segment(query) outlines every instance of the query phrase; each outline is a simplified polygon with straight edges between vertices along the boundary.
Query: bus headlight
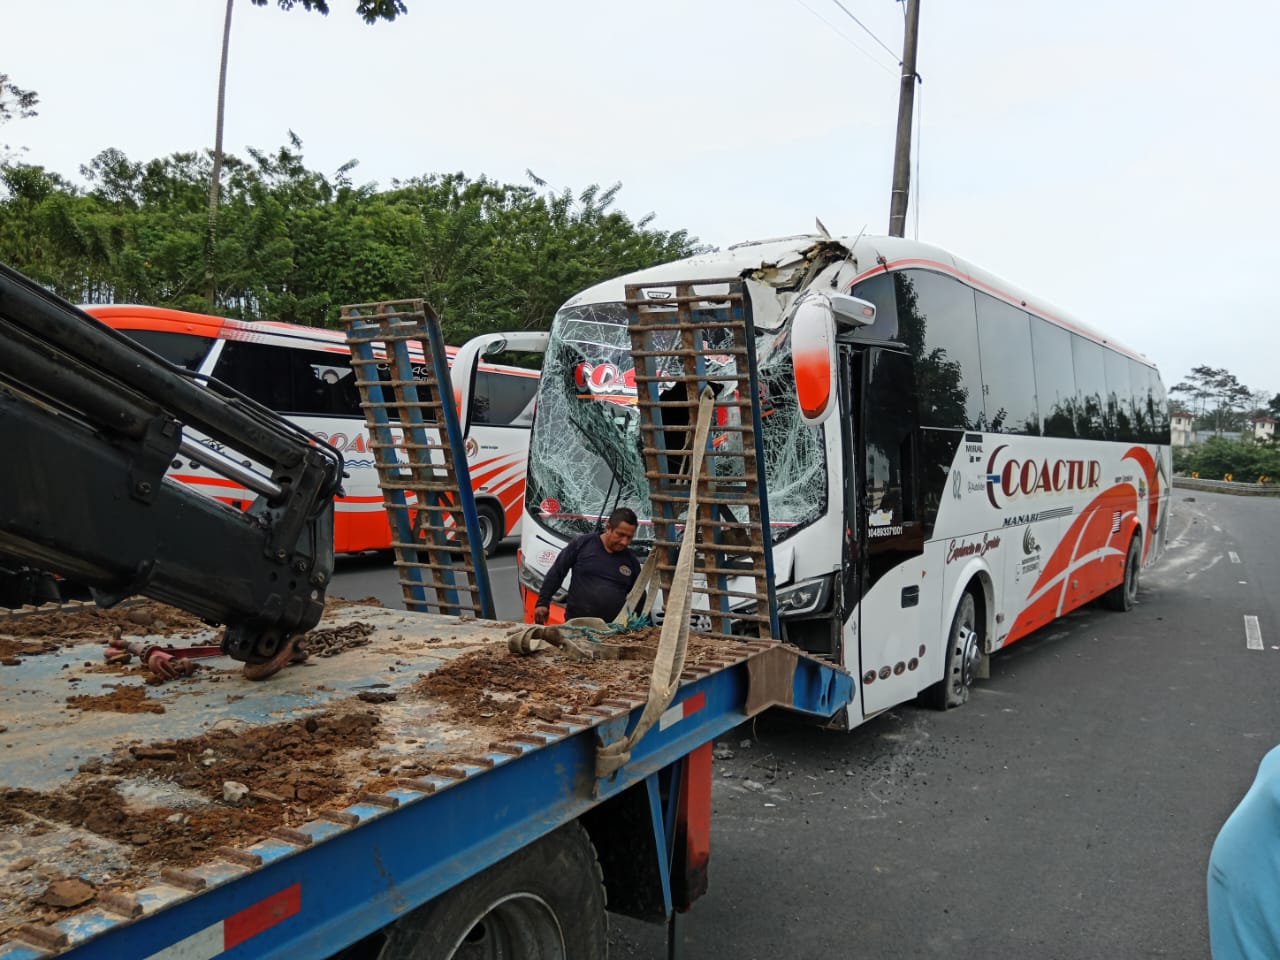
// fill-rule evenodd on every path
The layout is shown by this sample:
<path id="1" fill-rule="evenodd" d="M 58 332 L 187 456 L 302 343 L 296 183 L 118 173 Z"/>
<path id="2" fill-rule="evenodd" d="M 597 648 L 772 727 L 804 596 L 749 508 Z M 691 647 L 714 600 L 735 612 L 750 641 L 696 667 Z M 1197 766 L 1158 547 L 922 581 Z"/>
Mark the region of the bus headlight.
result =
<path id="1" fill-rule="evenodd" d="M 826 609 L 829 603 L 831 592 L 831 576 L 826 576 L 805 581 L 779 589 L 776 594 L 779 617 L 795 617 L 809 615 Z"/>
<path id="2" fill-rule="evenodd" d="M 782 587 L 776 591 L 776 599 L 779 616 L 783 618 L 794 618 L 807 616 L 824 611 L 829 607 L 834 575 L 829 575 Z M 755 615 L 758 606 L 752 602 L 743 606 L 733 608 L 732 613 L 740 615 Z"/>
<path id="3" fill-rule="evenodd" d="M 534 594 L 539 594 L 545 578 L 541 572 L 521 562 L 519 569 L 518 579 L 520 586 Z M 557 592 L 553 599 L 555 603 L 563 604 L 567 597 L 567 588 L 562 586 Z"/>

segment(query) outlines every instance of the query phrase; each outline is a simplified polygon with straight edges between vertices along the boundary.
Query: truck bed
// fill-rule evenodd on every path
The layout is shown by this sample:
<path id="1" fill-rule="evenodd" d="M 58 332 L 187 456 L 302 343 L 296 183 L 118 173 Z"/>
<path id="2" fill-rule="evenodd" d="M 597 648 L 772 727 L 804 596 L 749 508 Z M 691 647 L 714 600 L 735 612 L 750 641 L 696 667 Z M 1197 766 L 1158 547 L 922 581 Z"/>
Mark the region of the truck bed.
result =
<path id="1" fill-rule="evenodd" d="M 621 737 L 646 697 L 656 632 L 627 636 L 627 659 L 582 662 L 554 650 L 519 658 L 506 651 L 507 624 L 407 613 L 369 605 L 337 602 L 307 641 L 314 654 L 264 682 L 249 682 L 230 658 L 209 658 L 194 676 L 156 684 L 140 664 L 107 665 L 102 648 L 114 629 L 176 647 L 216 641 L 215 633 L 171 609 L 150 604 L 113 611 L 0 621 L 0 761 L 0 958 L 37 957 L 85 944 L 105 957 L 123 949 L 109 934 L 222 887 L 243 886 L 293 859 L 292 874 L 347 870 L 343 885 L 355 898 L 384 899 L 383 915 L 395 918 L 400 883 L 419 901 L 514 848 L 532 831 L 545 831 L 602 795 L 591 774 L 595 744 Z M 700 711 L 699 721 L 645 736 L 649 749 L 602 792 L 620 788 L 746 718 L 747 675 L 707 688 L 707 681 L 778 646 L 764 642 L 737 644 L 692 637 L 675 719 Z M 392 823 L 383 833 L 366 829 L 362 849 L 374 851 L 368 870 L 335 842 L 380 818 Z M 125 952 L 142 956 L 167 944 L 166 934 L 150 929 Z M 182 915 L 172 915 L 168 937 L 184 929 Z M 296 888 L 276 879 L 257 888 L 285 890 Z M 235 893 L 233 907 L 258 894 Z M 337 860 L 319 857 L 322 848 L 334 850 Z M 338 922 L 343 911 L 320 905 Z M 829 688 L 831 676 L 812 675 Z"/>

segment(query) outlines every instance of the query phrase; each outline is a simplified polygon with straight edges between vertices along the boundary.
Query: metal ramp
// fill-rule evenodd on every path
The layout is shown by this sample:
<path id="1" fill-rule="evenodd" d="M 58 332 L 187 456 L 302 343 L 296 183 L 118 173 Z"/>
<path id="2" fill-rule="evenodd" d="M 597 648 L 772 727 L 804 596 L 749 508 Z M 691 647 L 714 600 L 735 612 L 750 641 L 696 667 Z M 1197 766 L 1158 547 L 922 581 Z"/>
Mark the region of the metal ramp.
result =
<path id="1" fill-rule="evenodd" d="M 761 436 L 761 400 L 756 378 L 755 333 L 743 280 L 733 278 L 627 285 L 625 292 L 637 389 L 641 440 L 654 517 L 654 547 L 659 553 L 658 568 L 663 595 L 668 597 L 683 529 L 692 522 L 700 549 L 696 565 L 696 589 L 708 602 L 712 636 L 779 638 Z M 687 453 L 694 435 L 699 393 L 708 385 L 716 395 L 713 423 L 706 447 L 704 476 L 699 479 L 697 518 L 684 517 L 690 494 L 690 458 Z M 741 589 L 743 578 L 751 583 L 750 589 Z"/>
<path id="2" fill-rule="evenodd" d="M 463 438 L 439 318 L 427 302 L 417 299 L 342 306 L 341 312 L 369 430 L 372 449 L 392 533 L 392 543 L 406 610 L 495 619 L 495 613 Z"/>

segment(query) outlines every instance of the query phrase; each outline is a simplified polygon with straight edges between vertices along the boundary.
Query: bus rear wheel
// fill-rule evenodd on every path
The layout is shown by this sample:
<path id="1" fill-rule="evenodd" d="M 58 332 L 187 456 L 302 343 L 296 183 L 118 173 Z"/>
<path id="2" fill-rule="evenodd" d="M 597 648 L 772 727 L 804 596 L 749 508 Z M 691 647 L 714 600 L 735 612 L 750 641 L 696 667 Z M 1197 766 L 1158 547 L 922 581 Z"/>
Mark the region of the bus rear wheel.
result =
<path id="1" fill-rule="evenodd" d="M 943 679 L 926 690 L 923 698 L 929 706 L 941 710 L 951 709 L 967 703 L 972 685 L 978 674 L 983 654 L 982 632 L 979 625 L 977 601 L 973 592 L 970 588 L 963 594 L 954 614 L 946 640 L 947 646 L 945 657 Z"/>
<path id="2" fill-rule="evenodd" d="M 1103 595 L 1104 607 L 1117 612 L 1128 612 L 1136 602 L 1141 564 L 1139 535 L 1131 538 L 1126 555 L 1124 570 L 1124 577 L 1121 583 Z"/>
<path id="3" fill-rule="evenodd" d="M 385 929 L 377 960 L 497 960 L 504 957 L 525 960 L 567 960 L 606 956 L 607 923 L 602 875 L 593 845 L 581 825 L 574 821 L 560 828 L 408 914 Z"/>

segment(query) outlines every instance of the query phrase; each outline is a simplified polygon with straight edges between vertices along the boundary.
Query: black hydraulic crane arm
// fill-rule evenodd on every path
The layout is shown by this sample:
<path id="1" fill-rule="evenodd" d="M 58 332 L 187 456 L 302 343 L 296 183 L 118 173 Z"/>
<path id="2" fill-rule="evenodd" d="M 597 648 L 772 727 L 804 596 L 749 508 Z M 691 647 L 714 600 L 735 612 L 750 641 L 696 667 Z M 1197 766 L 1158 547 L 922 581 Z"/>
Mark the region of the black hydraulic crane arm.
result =
<path id="1" fill-rule="evenodd" d="M 141 594 L 180 607 L 212 623 L 226 624 L 223 651 L 248 664 L 276 663 L 293 638 L 318 623 L 333 565 L 333 497 L 341 491 L 342 455 L 266 408 L 210 378 L 203 383 L 16 272 L 0 264 L 0 554 L 90 585 L 99 604 L 109 606 L 130 595 Z M 256 498 L 247 510 L 237 510 L 164 476 L 178 452 L 254 491 Z"/>

